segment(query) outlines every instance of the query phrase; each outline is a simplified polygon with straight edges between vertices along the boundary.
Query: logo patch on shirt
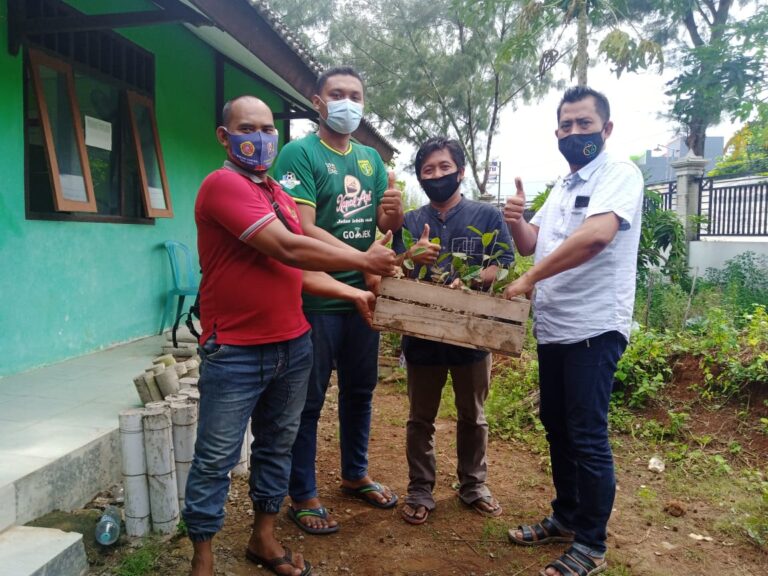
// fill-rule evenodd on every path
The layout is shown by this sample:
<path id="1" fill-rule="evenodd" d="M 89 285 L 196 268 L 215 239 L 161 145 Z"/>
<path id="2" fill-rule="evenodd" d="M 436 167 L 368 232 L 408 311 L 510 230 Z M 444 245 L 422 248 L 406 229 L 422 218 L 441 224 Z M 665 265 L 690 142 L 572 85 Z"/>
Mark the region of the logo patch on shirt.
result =
<path id="1" fill-rule="evenodd" d="M 327 173 L 330 175 L 336 175 L 338 174 L 338 170 L 335 164 L 331 162 L 327 163 L 326 162 Z"/>
<path id="2" fill-rule="evenodd" d="M 292 172 L 286 172 L 279 181 L 280 185 L 285 189 L 291 190 L 298 185 L 302 184 L 295 176 Z"/>
<path id="3" fill-rule="evenodd" d="M 363 160 L 358 160 L 358 165 L 360 169 L 365 176 L 371 176 L 373 173 L 373 167 L 369 160 L 365 159 L 361 159 Z"/>
<path id="4" fill-rule="evenodd" d="M 371 192 L 363 190 L 360 181 L 354 176 L 350 175 L 346 175 L 344 179 L 344 193 L 337 195 L 337 212 L 346 217 L 353 215 L 371 206 L 372 200 L 372 196 Z"/>

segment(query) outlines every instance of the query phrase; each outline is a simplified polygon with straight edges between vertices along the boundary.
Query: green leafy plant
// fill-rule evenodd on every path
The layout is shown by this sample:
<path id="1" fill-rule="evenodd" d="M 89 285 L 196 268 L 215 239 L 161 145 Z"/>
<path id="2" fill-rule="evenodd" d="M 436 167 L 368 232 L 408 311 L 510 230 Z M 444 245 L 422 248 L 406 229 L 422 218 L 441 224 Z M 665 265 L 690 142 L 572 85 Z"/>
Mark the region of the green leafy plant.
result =
<path id="1" fill-rule="evenodd" d="M 619 392 L 619 397 L 625 399 L 628 405 L 634 408 L 643 406 L 650 400 L 657 398 L 659 392 L 670 378 L 672 373 L 669 363 L 670 348 L 665 336 L 652 330 L 639 330 L 634 332 L 628 346 L 618 364 L 615 377 L 623 386 L 623 390 Z"/>
<path id="2" fill-rule="evenodd" d="M 759 256 L 753 252 L 747 251 L 725 262 L 724 266 L 720 269 L 708 268 L 704 276 L 704 286 L 718 289 L 722 302 L 720 306 L 730 311 L 733 316 L 740 316 L 746 312 L 750 312 L 755 304 L 763 304 L 768 303 L 768 258 L 764 256 Z"/>
<path id="3" fill-rule="evenodd" d="M 756 305 L 751 312 L 735 318 L 726 311 L 719 308 L 712 308 L 696 330 L 696 338 L 692 340 L 691 351 L 700 358 L 700 365 L 704 374 L 704 395 L 709 398 L 726 397 L 738 392 L 749 383 L 768 383 L 768 312 L 764 305 Z M 738 329 L 740 323 L 744 328 Z"/>
<path id="4" fill-rule="evenodd" d="M 643 214 L 637 260 L 638 277 L 643 280 L 652 269 L 658 269 L 663 276 L 670 278 L 674 282 L 679 282 L 687 276 L 687 253 L 685 237 L 685 230 L 682 222 L 674 211 L 662 209 L 661 195 L 646 188 Z"/>
<path id="5" fill-rule="evenodd" d="M 484 255 L 481 264 L 471 264 L 468 254 L 461 252 L 446 252 L 440 255 L 433 266 L 421 265 L 416 275 L 416 280 L 423 280 L 428 277 L 433 282 L 439 284 L 447 284 L 455 279 L 459 279 L 461 283 L 461 288 L 468 291 L 478 287 L 484 270 L 492 266 L 499 267 L 488 290 L 493 293 L 498 293 L 517 276 L 515 266 L 504 266 L 500 261 L 501 256 L 510 249 L 509 244 L 497 240 L 499 231 L 483 232 L 471 225 L 466 228 L 480 237 Z M 416 265 L 413 260 L 413 256 L 418 256 L 427 250 L 423 247 L 415 247 L 416 241 L 413 236 L 407 229 L 402 229 L 403 243 L 411 257 L 404 260 L 403 265 L 407 270 L 414 270 Z M 439 245 L 440 241 L 437 237 L 430 240 L 431 243 Z M 450 260 L 448 268 L 444 264 L 445 260 Z"/>

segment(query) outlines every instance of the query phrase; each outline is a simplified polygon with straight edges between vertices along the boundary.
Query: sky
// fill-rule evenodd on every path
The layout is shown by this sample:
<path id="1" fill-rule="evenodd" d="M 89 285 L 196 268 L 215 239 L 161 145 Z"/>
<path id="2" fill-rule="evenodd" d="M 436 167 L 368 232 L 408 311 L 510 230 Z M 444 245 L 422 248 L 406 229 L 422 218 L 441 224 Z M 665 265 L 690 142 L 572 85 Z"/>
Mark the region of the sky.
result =
<path id="1" fill-rule="evenodd" d="M 514 109 L 510 106 L 502 113 L 499 133 L 495 136 L 491 157 L 501 162 L 501 198 L 514 193 L 514 177 L 521 176 L 528 200 L 544 188 L 546 183 L 567 172 L 568 166 L 558 150 L 554 132 L 556 128 L 556 111 L 562 92 L 554 89 L 542 100 Z M 673 70 L 661 75 L 653 72 L 625 74 L 618 80 L 604 64 L 589 69 L 588 81 L 590 86 L 604 93 L 609 99 L 614 129 L 605 146 L 613 153 L 626 157 L 642 154 L 675 139 L 676 123 L 659 115 L 670 109 L 669 98 L 664 95 L 665 81 L 673 75 Z M 413 151 L 407 144 L 396 142 L 401 152 L 396 161 L 398 178 L 406 180 L 406 190 L 413 194 L 421 194 L 420 188 L 414 176 L 406 173 L 405 169 L 412 159 Z M 740 127 L 729 122 L 708 129 L 707 136 L 722 136 L 727 140 Z M 492 184 L 488 192 L 498 194 L 498 188 Z M 422 202 L 427 198 L 421 193 Z M 653 153 L 660 156 L 665 152 Z"/>
<path id="2" fill-rule="evenodd" d="M 502 112 L 499 132 L 495 135 L 491 158 L 501 162 L 501 186 L 491 185 L 488 192 L 504 197 L 515 193 L 514 177 L 521 176 L 528 201 L 544 189 L 546 184 L 567 173 L 568 166 L 558 150 L 554 132 L 557 126 L 556 109 L 562 94 L 560 90 L 553 90 L 540 101 L 514 108 L 510 105 Z M 665 94 L 665 82 L 675 74 L 673 70 L 666 71 L 663 75 L 653 72 L 623 74 L 618 80 L 604 63 L 588 69 L 588 82 L 591 87 L 604 93 L 609 100 L 614 129 L 606 144 L 608 151 L 624 157 L 639 155 L 669 143 L 676 137 L 676 123 L 660 115 L 670 109 L 670 100 Z M 412 171 L 411 164 L 415 149 L 405 142 L 391 141 L 400 152 L 395 161 L 397 178 L 406 182 L 406 193 L 422 202 L 427 201 Z M 727 140 L 741 126 L 727 121 L 708 129 L 707 136 L 722 136 Z M 313 123 L 302 121 L 293 134 L 298 136 L 312 129 Z M 661 148 L 653 155 L 663 155 L 665 149 Z M 465 194 L 470 189 L 465 185 Z"/>

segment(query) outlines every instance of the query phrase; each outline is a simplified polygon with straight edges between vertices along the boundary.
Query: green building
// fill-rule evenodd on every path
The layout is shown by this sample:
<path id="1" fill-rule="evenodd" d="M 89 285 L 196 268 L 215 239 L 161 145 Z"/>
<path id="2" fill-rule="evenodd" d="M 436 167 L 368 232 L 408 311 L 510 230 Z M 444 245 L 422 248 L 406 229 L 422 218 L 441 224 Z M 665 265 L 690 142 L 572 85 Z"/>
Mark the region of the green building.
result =
<path id="1" fill-rule="evenodd" d="M 194 200 L 200 183 L 208 173 L 220 166 L 225 156 L 214 135 L 224 101 L 246 92 L 262 98 L 274 111 L 282 142 L 290 138 L 290 119 L 315 116 L 310 102 L 319 66 L 260 0 L 0 0 L 0 296 L 1 377 L 158 332 L 171 275 L 163 242 L 177 239 L 195 250 Z M 395 151 L 370 125 L 363 123 L 355 138 L 378 149 L 386 161 Z"/>

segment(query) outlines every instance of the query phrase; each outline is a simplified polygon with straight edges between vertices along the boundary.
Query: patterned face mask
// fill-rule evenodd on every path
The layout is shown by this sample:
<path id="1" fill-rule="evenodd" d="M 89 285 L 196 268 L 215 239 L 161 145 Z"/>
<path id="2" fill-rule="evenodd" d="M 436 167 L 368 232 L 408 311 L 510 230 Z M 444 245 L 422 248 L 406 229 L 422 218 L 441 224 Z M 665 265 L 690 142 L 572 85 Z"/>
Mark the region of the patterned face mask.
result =
<path id="1" fill-rule="evenodd" d="M 227 131 L 230 145 L 229 149 L 231 157 L 238 165 L 251 172 L 263 172 L 269 169 L 277 155 L 278 147 L 278 136 L 277 132 L 271 134 L 259 131 L 248 134 L 233 134 Z"/>

